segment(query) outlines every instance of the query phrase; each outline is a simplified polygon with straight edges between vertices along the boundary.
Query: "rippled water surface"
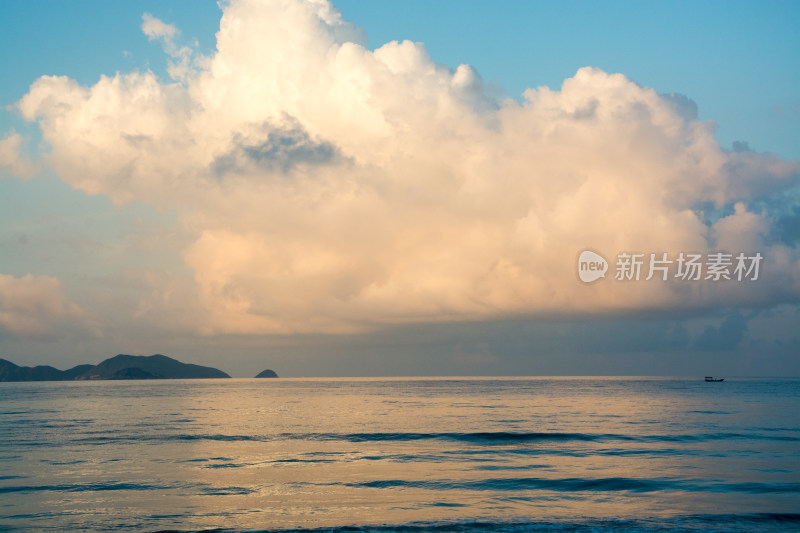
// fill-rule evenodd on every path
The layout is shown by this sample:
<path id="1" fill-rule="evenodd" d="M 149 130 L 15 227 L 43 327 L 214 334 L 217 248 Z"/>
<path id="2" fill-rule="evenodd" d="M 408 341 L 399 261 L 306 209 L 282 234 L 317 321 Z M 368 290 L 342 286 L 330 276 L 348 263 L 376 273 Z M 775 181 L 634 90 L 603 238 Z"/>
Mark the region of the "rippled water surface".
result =
<path id="1" fill-rule="evenodd" d="M 32 383 L 0 383 L 0 529 L 109 530 L 222 529 L 245 530 L 337 529 L 351 531 L 800 531 L 800 380 L 741 379 L 717 383 L 671 378 L 519 378 L 497 379 L 437 378 L 431 379 L 188 380 Z"/>

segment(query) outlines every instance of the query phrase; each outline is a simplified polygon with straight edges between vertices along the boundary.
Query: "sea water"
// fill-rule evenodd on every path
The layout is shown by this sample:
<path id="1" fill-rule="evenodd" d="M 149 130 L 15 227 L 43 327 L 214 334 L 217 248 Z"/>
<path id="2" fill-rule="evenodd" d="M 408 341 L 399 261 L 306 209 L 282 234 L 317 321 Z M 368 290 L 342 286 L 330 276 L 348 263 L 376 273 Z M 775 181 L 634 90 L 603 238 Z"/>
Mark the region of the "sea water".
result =
<path id="1" fill-rule="evenodd" d="M 733 379 L 707 384 L 700 378 L 389 378 L 385 379 L 263 379 L 0 383 L 0 530 L 190 530 L 459 531 L 800 531 L 800 379 Z"/>

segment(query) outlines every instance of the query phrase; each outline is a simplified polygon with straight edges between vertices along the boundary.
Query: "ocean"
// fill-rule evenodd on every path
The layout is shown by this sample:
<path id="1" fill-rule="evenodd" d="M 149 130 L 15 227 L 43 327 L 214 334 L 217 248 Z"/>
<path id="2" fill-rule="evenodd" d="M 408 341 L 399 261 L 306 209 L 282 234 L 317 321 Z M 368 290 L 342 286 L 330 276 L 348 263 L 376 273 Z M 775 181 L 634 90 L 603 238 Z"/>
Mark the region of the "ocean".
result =
<path id="1" fill-rule="evenodd" d="M 747 378 L 707 384 L 700 378 L 459 378 L 259 379 L 0 383 L 0 530 L 108 531 L 219 530 L 229 531 L 478 532 L 576 531 L 585 532 L 800 531 L 800 379 Z"/>

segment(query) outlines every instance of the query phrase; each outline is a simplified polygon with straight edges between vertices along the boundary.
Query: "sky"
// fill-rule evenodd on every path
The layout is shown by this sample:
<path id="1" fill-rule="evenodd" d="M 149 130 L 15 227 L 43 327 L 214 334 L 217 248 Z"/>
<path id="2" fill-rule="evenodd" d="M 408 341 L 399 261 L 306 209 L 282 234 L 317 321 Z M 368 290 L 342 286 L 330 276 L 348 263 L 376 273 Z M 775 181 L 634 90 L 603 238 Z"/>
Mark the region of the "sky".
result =
<path id="1" fill-rule="evenodd" d="M 22 365 L 47 364 L 63 368 L 120 354 L 164 354 L 247 378 L 268 367 L 285 376 L 489 375 L 800 375 L 800 31 L 800 1 L 734 2 L 605 2 L 233 0 L 229 2 L 0 1 L 0 357 Z M 601 269 L 590 274 L 586 256 Z"/>

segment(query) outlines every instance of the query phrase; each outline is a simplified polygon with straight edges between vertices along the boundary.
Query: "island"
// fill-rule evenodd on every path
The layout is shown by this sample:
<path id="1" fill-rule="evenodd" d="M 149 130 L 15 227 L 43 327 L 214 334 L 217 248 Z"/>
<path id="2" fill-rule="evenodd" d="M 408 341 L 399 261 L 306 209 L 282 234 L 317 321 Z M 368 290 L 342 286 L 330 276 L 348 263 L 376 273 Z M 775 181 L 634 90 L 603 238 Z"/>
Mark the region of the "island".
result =
<path id="1" fill-rule="evenodd" d="M 275 371 L 268 369 L 266 369 L 255 376 L 255 378 L 277 378 L 279 377 Z"/>
<path id="2" fill-rule="evenodd" d="M 41 381 L 104 380 L 159 379 L 184 379 L 231 378 L 228 374 L 215 368 L 185 363 L 161 354 L 142 356 L 119 354 L 96 365 L 84 364 L 63 371 L 50 366 L 23 367 L 0 358 L 0 382 Z"/>

